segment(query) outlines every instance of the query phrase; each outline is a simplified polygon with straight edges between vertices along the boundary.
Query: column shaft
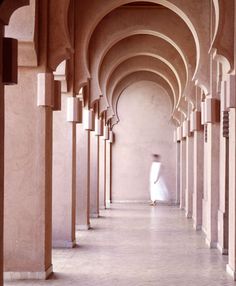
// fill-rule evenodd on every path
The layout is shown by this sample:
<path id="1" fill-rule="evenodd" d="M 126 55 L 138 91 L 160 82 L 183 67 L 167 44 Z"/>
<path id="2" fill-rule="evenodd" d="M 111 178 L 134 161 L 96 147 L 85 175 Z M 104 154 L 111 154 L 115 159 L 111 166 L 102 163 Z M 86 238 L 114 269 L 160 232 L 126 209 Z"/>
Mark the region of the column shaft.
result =
<path id="1" fill-rule="evenodd" d="M 90 217 L 98 217 L 99 215 L 99 136 L 94 136 L 94 132 L 90 132 Z"/>
<path id="2" fill-rule="evenodd" d="M 52 109 L 49 107 L 37 107 L 37 69 L 20 68 L 19 73 L 18 86 L 10 86 L 6 88 L 6 106 L 5 159 L 5 188 L 6 192 L 5 205 L 4 252 L 4 264 L 7 278 L 40 278 L 44 279 L 52 272 L 51 257 L 51 245 L 52 237 L 51 233 L 52 207 Z"/>
<path id="3" fill-rule="evenodd" d="M 100 209 L 104 209 L 106 205 L 106 201 L 105 203 L 106 198 L 105 194 L 106 190 L 105 185 L 105 150 L 106 152 L 105 144 L 105 140 L 101 137 L 99 137 L 99 205 Z"/>
<path id="4" fill-rule="evenodd" d="M 194 227 L 196 230 L 200 230 L 202 225 L 202 208 L 203 190 L 204 168 L 204 159 L 203 161 L 204 153 L 204 135 L 203 131 L 195 131 L 194 134 L 194 152 L 193 150 L 194 158 L 194 180 L 193 189 L 194 187 L 193 194 L 193 219 Z"/>
<path id="5" fill-rule="evenodd" d="M 107 140 L 106 143 L 106 159 L 105 157 L 106 163 L 106 179 L 105 183 L 106 187 L 106 208 L 110 208 L 111 198 L 111 142 L 110 144 Z"/>
<path id="6" fill-rule="evenodd" d="M 185 200 L 186 212 L 186 216 L 187 218 L 191 218 L 192 217 L 193 199 L 193 180 L 194 182 L 193 175 L 193 137 L 187 137 L 186 140 L 186 193 Z"/>
<path id="7" fill-rule="evenodd" d="M 219 196 L 219 143 L 220 125 L 217 123 L 213 124 L 208 122 L 207 131 L 207 179 L 207 194 L 206 203 L 207 201 L 206 208 L 206 242 L 210 248 L 214 248 L 217 246 L 218 236 L 218 231 L 217 226 L 218 218 Z"/>
<path id="8" fill-rule="evenodd" d="M 76 188 L 76 124 L 71 122 L 66 122 L 67 108 L 67 95 L 62 95 L 62 102 L 61 111 L 54 112 L 53 125 L 53 202 L 53 247 L 73 247 L 75 244 L 75 206 L 76 194 L 75 196 Z"/>
<path id="9" fill-rule="evenodd" d="M 77 158 L 76 156 L 77 163 L 76 174 L 77 172 L 76 179 L 76 210 L 77 214 L 76 215 L 76 225 L 79 230 L 85 230 L 89 229 L 90 225 L 89 213 L 90 201 L 90 135 L 90 131 L 84 130 L 83 125 L 78 123 L 77 128 Z"/>
<path id="10" fill-rule="evenodd" d="M 4 119 L 5 115 L 4 100 L 4 87 L 2 83 L 2 60 L 0 60 L 0 286 L 4 285 L 3 284 L 3 233 L 4 213 Z M 1 24 L 0 27 L 0 55 L 2 55 L 2 46 L 3 32 L 3 28 Z"/>
<path id="11" fill-rule="evenodd" d="M 180 142 L 177 142 L 176 145 L 176 204 L 178 205 L 180 202 Z"/>
<path id="12" fill-rule="evenodd" d="M 229 189 L 228 182 L 228 174 L 229 170 L 228 169 L 229 145 L 228 138 L 222 137 L 224 136 L 220 136 L 220 175 L 219 179 L 220 181 L 219 200 L 218 221 L 218 248 L 222 254 L 227 254 L 228 250 L 228 187 Z M 223 133 L 222 131 L 221 134 Z"/>
<path id="13" fill-rule="evenodd" d="M 230 159 L 229 178 L 229 235 L 228 256 L 228 260 L 227 271 L 236 281 L 236 109 L 231 107 L 229 115 L 229 155 Z"/>
<path id="14" fill-rule="evenodd" d="M 181 209 L 185 209 L 185 201 L 186 183 L 186 140 L 184 139 L 182 139 L 180 143 L 180 207 Z"/>

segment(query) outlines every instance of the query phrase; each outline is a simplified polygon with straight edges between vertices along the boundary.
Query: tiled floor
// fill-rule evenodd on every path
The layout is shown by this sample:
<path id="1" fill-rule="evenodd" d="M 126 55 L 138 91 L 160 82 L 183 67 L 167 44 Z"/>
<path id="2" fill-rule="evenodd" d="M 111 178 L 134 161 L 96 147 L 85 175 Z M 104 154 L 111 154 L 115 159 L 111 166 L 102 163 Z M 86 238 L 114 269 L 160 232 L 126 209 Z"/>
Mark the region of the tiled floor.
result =
<path id="1" fill-rule="evenodd" d="M 164 206 L 154 207 L 147 205 L 123 205 L 117 204 L 112 206 L 111 210 L 102 211 L 101 218 L 92 220 L 93 230 L 78 233 L 78 247 L 70 250 L 54 250 L 53 255 L 53 261 L 55 273 L 51 279 L 46 281 L 20 281 L 6 282 L 5 286 L 41 285 L 74 286 L 152 286 L 222 286 L 236 285 L 226 273 L 225 268 L 227 258 L 220 255 L 217 250 L 209 250 L 204 243 L 204 236 L 199 232 L 195 232 L 192 228 L 192 221 L 185 218 L 183 212 L 177 208 Z"/>

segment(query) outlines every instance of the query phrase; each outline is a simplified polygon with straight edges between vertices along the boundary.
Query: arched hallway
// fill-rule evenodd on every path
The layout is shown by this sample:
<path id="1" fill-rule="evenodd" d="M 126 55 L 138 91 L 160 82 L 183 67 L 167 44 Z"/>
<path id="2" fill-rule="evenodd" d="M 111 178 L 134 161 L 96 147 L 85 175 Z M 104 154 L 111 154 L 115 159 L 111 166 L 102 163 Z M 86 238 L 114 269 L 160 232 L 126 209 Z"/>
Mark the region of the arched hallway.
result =
<path id="1" fill-rule="evenodd" d="M 201 285 L 233 285 L 236 280 L 236 0 L 0 0 L 0 285 L 91 285 L 114 284 L 153 285 L 164 282 L 168 285 L 197 285 L 200 276 Z M 150 199 L 153 205 L 162 201 L 168 206 L 149 207 Z"/>
<path id="2" fill-rule="evenodd" d="M 79 285 L 88 286 L 96 285 L 133 286 L 171 285 L 182 286 L 231 286 L 236 284 L 225 272 L 225 267 L 227 260 L 225 256 L 221 256 L 217 250 L 210 250 L 205 243 L 205 238 L 202 232 L 195 232 L 192 227 L 192 219 L 186 220 L 184 213 L 174 206 L 164 206 L 152 207 L 147 204 L 113 204 L 109 210 L 102 210 L 100 219 L 92 219 L 93 228 L 89 232 L 85 231 L 77 232 L 77 239 L 79 246 L 74 249 L 57 249 L 53 251 L 54 274 L 48 281 L 17 281 L 5 282 L 5 286 L 45 285 L 52 286 L 75 286 Z"/>

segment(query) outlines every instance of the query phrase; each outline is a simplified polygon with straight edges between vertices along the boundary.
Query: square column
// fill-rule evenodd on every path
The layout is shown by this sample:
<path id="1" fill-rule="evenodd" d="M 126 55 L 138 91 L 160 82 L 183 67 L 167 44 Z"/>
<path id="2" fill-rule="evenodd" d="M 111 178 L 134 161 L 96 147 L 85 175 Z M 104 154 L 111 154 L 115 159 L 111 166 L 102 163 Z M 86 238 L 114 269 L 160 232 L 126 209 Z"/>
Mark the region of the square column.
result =
<path id="1" fill-rule="evenodd" d="M 44 94 L 52 98 L 53 94 L 52 89 L 52 76 L 48 72 L 45 82 L 41 86 L 37 94 L 38 74 L 38 69 L 23 68 L 19 68 L 19 84 L 16 86 L 10 86 L 6 87 L 6 110 L 5 155 L 5 187 L 6 193 L 5 198 L 4 243 L 4 256 L 5 278 L 10 279 L 46 279 L 52 272 L 52 255 L 51 251 L 52 245 L 52 130 L 52 108 L 49 106 L 37 106 L 38 93 L 44 90 Z"/>
<path id="2" fill-rule="evenodd" d="M 205 200 L 206 200 L 206 241 L 207 245 L 211 248 L 216 248 L 218 239 L 218 218 L 219 196 L 219 143 L 220 125 L 217 123 L 207 123 L 207 141 L 206 146 L 207 150 L 206 157 L 207 162 L 206 187 L 207 192 Z"/>
<path id="3" fill-rule="evenodd" d="M 99 136 L 95 136 L 95 132 L 90 132 L 90 217 L 95 217 L 95 218 L 99 217 Z"/>
<path id="4" fill-rule="evenodd" d="M 228 257 L 227 272 L 232 276 L 235 281 L 236 279 L 236 108 L 230 108 L 229 117 L 229 155 L 230 159 L 229 178 L 229 238 L 228 253 Z"/>
<path id="5" fill-rule="evenodd" d="M 179 205 L 180 201 L 180 143 L 178 140 L 176 143 L 176 204 Z"/>
<path id="6" fill-rule="evenodd" d="M 217 247 L 222 254 L 228 254 L 228 203 L 229 181 L 229 147 L 228 128 L 226 128 L 225 123 L 228 127 L 228 119 L 229 119 L 227 111 L 222 112 L 223 121 L 221 119 L 221 125 L 220 148 L 220 178 L 219 176 L 220 183 L 219 198 L 218 221 L 218 242 Z"/>
<path id="7" fill-rule="evenodd" d="M 54 112 L 53 125 L 53 182 L 52 186 L 53 194 L 53 215 L 52 219 L 53 223 L 53 247 L 71 248 L 75 246 L 75 221 L 76 179 L 76 123 L 72 122 L 67 122 L 67 101 L 68 95 L 63 93 L 61 111 Z"/>
<path id="8" fill-rule="evenodd" d="M 184 139 L 182 139 L 180 143 L 180 207 L 181 209 L 185 209 L 185 202 L 186 184 L 186 140 Z"/>
<path id="9" fill-rule="evenodd" d="M 78 124 L 76 128 L 77 144 L 77 148 L 76 165 L 77 163 L 76 172 L 76 224 L 78 230 L 88 230 L 90 227 L 90 209 L 89 211 L 90 205 L 90 130 L 84 130 L 83 124 Z"/>
<path id="10" fill-rule="evenodd" d="M 204 167 L 204 135 L 203 131 L 194 131 L 194 140 L 193 161 L 194 169 L 193 190 L 193 225 L 196 230 L 200 230 L 202 226 L 202 203 L 203 195 Z"/>
<path id="11" fill-rule="evenodd" d="M 4 86 L 2 83 L 2 74 L 0 71 L 0 286 L 4 285 L 3 284 L 3 238 L 4 210 L 4 122 L 5 118 L 4 95 Z M 0 55 L 2 55 L 2 46 L 3 30 L 2 25 L 0 25 Z M 0 61 L 0 70 L 2 70 L 2 61 Z"/>
<path id="12" fill-rule="evenodd" d="M 187 218 L 192 218 L 193 198 L 193 154 L 193 137 L 186 136 L 186 185 L 185 204 L 185 213 Z"/>
<path id="13" fill-rule="evenodd" d="M 105 158 L 106 148 L 106 141 L 100 135 L 99 140 L 99 208 L 101 209 L 105 209 L 106 204 L 105 199 L 106 201 L 106 188 L 105 184 L 106 180 L 106 174 L 105 170 L 106 166 Z"/>
<path id="14" fill-rule="evenodd" d="M 112 144 L 107 140 L 105 141 L 106 147 L 106 156 L 105 161 L 106 159 L 106 179 L 105 183 L 106 187 L 106 208 L 110 208 L 111 200 L 111 150 Z"/>

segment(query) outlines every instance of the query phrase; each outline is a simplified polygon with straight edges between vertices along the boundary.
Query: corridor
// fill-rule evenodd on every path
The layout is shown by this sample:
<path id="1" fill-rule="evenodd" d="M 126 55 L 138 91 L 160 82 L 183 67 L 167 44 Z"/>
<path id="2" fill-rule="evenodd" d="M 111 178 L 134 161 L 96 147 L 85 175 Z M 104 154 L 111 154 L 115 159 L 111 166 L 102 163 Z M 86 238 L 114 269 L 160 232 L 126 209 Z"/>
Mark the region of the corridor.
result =
<path id="1" fill-rule="evenodd" d="M 5 286 L 41 285 L 70 286 L 88 286 L 92 285 L 103 286 L 155 286 L 186 286 L 221 286 L 236 285 L 225 271 L 226 257 L 220 255 L 218 251 L 208 249 L 205 243 L 203 234 L 192 229 L 192 220 L 186 220 L 183 212 L 176 207 L 170 207 L 164 206 L 154 207 L 144 204 L 114 204 L 110 210 L 101 211 L 101 218 L 92 220 L 92 229 L 88 231 L 77 232 L 77 240 L 78 246 L 74 249 L 53 250 L 53 258 L 54 274 L 48 281 L 17 281 L 5 282 Z"/>

